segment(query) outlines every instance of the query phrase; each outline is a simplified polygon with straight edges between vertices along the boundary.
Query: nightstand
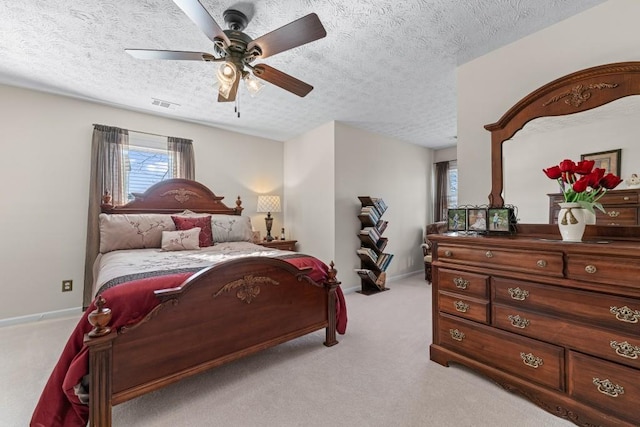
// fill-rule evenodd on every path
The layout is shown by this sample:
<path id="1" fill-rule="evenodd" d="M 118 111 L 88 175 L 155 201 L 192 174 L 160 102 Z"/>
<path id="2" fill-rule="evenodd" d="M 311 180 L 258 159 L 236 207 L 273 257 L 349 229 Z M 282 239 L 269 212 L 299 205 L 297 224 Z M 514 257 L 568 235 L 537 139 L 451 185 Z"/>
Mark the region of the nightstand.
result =
<path id="1" fill-rule="evenodd" d="M 269 242 L 263 241 L 257 244 L 270 248 L 283 250 L 294 251 L 296 250 L 296 244 L 297 240 L 273 240 Z"/>

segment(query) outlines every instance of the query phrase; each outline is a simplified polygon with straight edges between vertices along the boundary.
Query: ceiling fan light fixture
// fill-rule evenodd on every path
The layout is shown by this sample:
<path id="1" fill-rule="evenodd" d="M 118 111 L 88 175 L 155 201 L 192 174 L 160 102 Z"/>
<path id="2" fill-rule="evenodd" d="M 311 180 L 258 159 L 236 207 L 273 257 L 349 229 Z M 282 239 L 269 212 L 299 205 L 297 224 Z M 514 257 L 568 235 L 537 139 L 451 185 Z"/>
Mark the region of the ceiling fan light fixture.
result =
<path id="1" fill-rule="evenodd" d="M 219 94 L 226 99 L 228 99 L 232 88 L 236 79 L 237 75 L 237 67 L 231 62 L 224 62 L 218 69 L 216 74 L 219 85 Z"/>
<path id="2" fill-rule="evenodd" d="M 254 77 L 249 73 L 247 73 L 244 78 L 245 86 L 251 97 L 255 97 L 265 86 L 261 81 Z"/>
<path id="3" fill-rule="evenodd" d="M 237 73 L 237 68 L 235 64 L 231 62 L 224 62 L 218 69 L 217 73 L 216 73 L 218 81 L 222 85 L 226 83 L 231 84 L 235 81 Z"/>

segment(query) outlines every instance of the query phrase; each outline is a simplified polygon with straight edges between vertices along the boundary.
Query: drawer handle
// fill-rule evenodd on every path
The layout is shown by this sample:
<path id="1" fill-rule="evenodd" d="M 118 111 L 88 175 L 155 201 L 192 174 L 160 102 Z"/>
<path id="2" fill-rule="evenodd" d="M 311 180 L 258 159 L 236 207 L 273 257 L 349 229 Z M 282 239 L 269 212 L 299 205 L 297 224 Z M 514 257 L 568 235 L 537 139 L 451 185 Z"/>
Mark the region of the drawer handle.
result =
<path id="1" fill-rule="evenodd" d="M 630 197 L 628 196 L 624 196 L 623 199 L 625 201 L 629 201 L 630 199 Z"/>
<path id="2" fill-rule="evenodd" d="M 585 267 L 585 271 L 590 274 L 593 274 L 597 272 L 597 270 L 596 266 L 592 265 L 588 265 Z"/>
<path id="3" fill-rule="evenodd" d="M 541 366 L 543 365 L 543 359 L 535 356 L 531 353 L 526 354 L 522 352 L 520 354 L 524 364 L 528 366 L 536 369 Z"/>
<path id="4" fill-rule="evenodd" d="M 508 288 L 508 292 L 509 292 L 511 298 L 515 300 L 524 301 L 529 295 L 529 291 L 525 290 L 520 289 L 522 288 L 516 287 L 518 288 Z"/>
<path id="5" fill-rule="evenodd" d="M 469 310 L 470 306 L 462 301 L 461 300 L 459 301 L 454 302 L 454 304 L 456 311 L 460 312 L 465 313 Z"/>
<path id="6" fill-rule="evenodd" d="M 517 328 L 523 329 L 530 325 L 530 321 L 527 319 L 518 315 L 509 315 L 508 318 L 513 326 Z"/>
<path id="7" fill-rule="evenodd" d="M 446 250 L 444 253 L 446 257 L 450 257 L 452 256 L 452 252 L 450 250 Z"/>
<path id="8" fill-rule="evenodd" d="M 464 337 L 465 339 L 465 334 L 457 329 L 450 329 L 449 331 L 451 335 L 452 339 L 456 340 L 457 341 L 463 341 Z"/>
<path id="9" fill-rule="evenodd" d="M 620 395 L 624 394 L 624 388 L 617 384 L 612 383 L 609 379 L 601 380 L 598 378 L 594 377 L 592 383 L 596 385 L 599 392 L 611 397 L 617 397 Z"/>
<path id="10" fill-rule="evenodd" d="M 453 279 L 453 282 L 457 288 L 464 290 L 466 290 L 468 287 L 470 283 L 469 281 L 462 278 L 462 277 L 458 277 Z"/>
<path id="11" fill-rule="evenodd" d="M 618 217 L 620 214 L 620 212 L 616 211 L 610 211 L 606 213 L 609 217 L 614 218 Z"/>
<path id="12" fill-rule="evenodd" d="M 615 349 L 616 354 L 623 357 L 631 359 L 637 359 L 640 355 L 640 346 L 635 346 L 631 344 L 626 341 L 619 343 L 615 340 L 610 342 L 611 348 Z"/>
<path id="13" fill-rule="evenodd" d="M 490 251 L 487 251 L 485 254 L 486 257 L 489 258 L 493 258 L 494 254 Z"/>
<path id="14" fill-rule="evenodd" d="M 536 264 L 537 264 L 537 266 L 541 268 L 545 268 L 547 266 L 547 262 L 544 260 L 538 260 Z"/>
<path id="15" fill-rule="evenodd" d="M 640 310 L 631 310 L 628 306 L 624 306 L 619 308 L 615 306 L 610 306 L 610 313 L 615 314 L 617 320 L 624 322 L 631 323 L 638 323 L 640 319 Z"/>

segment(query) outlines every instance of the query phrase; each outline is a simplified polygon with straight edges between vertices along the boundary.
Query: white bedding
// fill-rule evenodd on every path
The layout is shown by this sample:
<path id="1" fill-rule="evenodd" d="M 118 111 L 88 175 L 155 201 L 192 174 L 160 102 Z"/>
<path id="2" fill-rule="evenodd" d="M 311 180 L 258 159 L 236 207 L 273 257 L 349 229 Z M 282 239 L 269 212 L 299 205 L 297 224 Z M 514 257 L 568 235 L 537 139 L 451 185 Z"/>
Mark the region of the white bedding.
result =
<path id="1" fill-rule="evenodd" d="M 138 249 L 118 250 L 99 255 L 96 261 L 94 272 L 95 279 L 92 294 L 94 296 L 105 283 L 122 276 L 155 271 L 164 271 L 194 268 L 206 268 L 219 262 L 240 257 L 257 256 L 275 256 L 294 253 L 292 252 L 273 249 L 247 242 L 230 242 L 226 243 L 218 243 L 213 246 L 203 248 L 198 250 L 176 251 L 163 251 L 159 249 Z"/>

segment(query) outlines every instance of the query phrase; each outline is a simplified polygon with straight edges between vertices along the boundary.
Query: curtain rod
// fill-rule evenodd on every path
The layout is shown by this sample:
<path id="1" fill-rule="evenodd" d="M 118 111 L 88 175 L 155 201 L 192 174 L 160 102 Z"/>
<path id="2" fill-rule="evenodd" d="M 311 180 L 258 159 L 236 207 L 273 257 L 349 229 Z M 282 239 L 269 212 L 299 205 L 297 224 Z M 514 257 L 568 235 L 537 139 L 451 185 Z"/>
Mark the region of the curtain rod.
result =
<path id="1" fill-rule="evenodd" d="M 154 133 L 141 131 L 129 129 L 127 129 L 127 131 L 144 134 L 155 136 L 168 138 L 170 136 L 158 134 Z M 94 127 L 98 125 L 99 126 L 107 126 L 112 127 L 108 125 L 95 124 L 95 122 L 93 125 Z"/>

